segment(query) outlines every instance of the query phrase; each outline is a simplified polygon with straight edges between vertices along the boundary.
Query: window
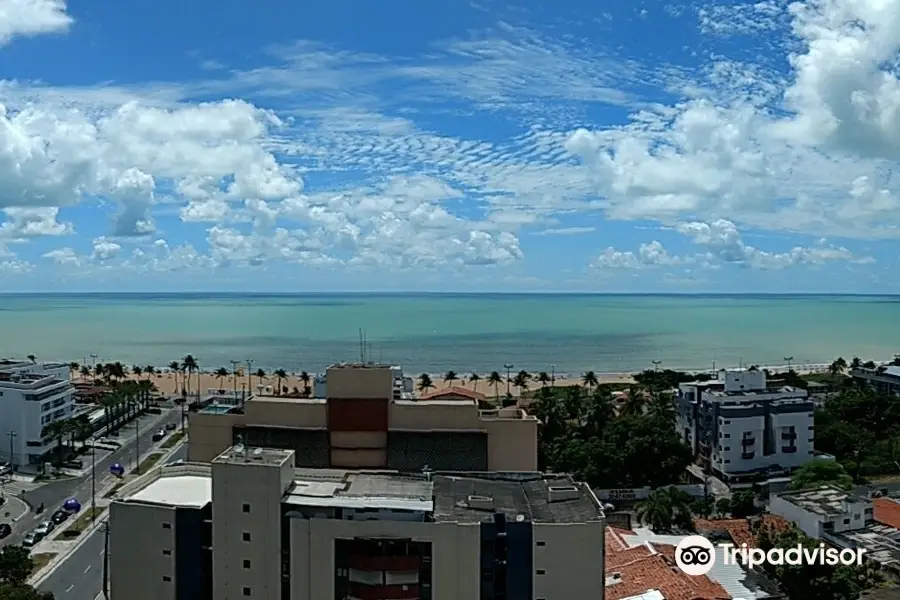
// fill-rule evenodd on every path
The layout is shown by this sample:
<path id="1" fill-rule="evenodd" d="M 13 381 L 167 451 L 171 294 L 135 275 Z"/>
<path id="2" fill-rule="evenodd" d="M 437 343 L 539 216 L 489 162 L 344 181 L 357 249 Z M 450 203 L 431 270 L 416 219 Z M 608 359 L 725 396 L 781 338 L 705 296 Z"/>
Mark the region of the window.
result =
<path id="1" fill-rule="evenodd" d="M 162 523 L 162 528 L 165 529 L 170 529 L 172 528 L 171 523 L 165 522 Z"/>
<path id="2" fill-rule="evenodd" d="M 242 538 L 244 542 L 248 542 L 251 541 L 251 536 L 249 532 L 243 532 L 242 534 Z"/>
<path id="3" fill-rule="evenodd" d="M 850 520 L 848 517 L 847 519 L 843 519 L 843 524 L 847 525 L 850 524 Z"/>
<path id="4" fill-rule="evenodd" d="M 246 569 L 250 569 L 251 567 L 251 561 L 248 559 L 244 559 L 243 562 L 243 568 Z"/>
<path id="5" fill-rule="evenodd" d="M 163 576 L 162 579 L 165 582 L 171 582 L 171 577 L 169 576 Z"/>
<path id="6" fill-rule="evenodd" d="M 251 596 L 251 589 L 248 587 L 243 587 L 243 596 L 247 596 L 247 597 Z"/>
<path id="7" fill-rule="evenodd" d="M 245 502 L 242 506 L 243 513 L 250 513 L 250 504 L 246 503 Z"/>
<path id="8" fill-rule="evenodd" d="M 546 545 L 546 542 L 544 541 L 538 541 L 537 540 L 536 545 L 542 547 Z"/>
<path id="9" fill-rule="evenodd" d="M 171 554 L 171 550 L 167 549 L 163 549 L 165 550 L 162 550 L 163 555 L 168 556 L 172 555 Z"/>
<path id="10" fill-rule="evenodd" d="M 536 572 L 537 575 L 545 575 L 546 571 L 543 569 L 537 569 Z"/>

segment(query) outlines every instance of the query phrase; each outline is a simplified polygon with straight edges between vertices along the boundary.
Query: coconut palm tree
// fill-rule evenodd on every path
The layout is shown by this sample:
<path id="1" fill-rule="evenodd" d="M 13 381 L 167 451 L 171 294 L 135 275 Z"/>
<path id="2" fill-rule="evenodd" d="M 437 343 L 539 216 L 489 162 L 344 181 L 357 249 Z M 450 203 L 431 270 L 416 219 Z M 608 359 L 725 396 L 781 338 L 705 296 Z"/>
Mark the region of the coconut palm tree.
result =
<path id="1" fill-rule="evenodd" d="M 644 413 L 645 403 L 645 398 L 642 391 L 638 388 L 632 387 L 627 390 L 625 396 L 625 401 L 619 413 L 624 416 L 639 416 Z"/>
<path id="2" fill-rule="evenodd" d="M 257 385 L 261 385 L 263 381 L 267 378 L 265 370 L 261 368 L 258 368 L 253 375 L 257 378 Z M 252 378 L 251 380 L 251 386 L 252 384 Z"/>
<path id="3" fill-rule="evenodd" d="M 72 361 L 68 365 L 71 380 L 74 376 L 74 375 L 78 373 L 80 368 L 80 364 L 77 362 Z"/>
<path id="4" fill-rule="evenodd" d="M 216 378 L 219 381 L 220 389 L 222 384 L 222 380 L 227 378 L 229 375 L 228 369 L 221 367 L 216 370 L 214 374 Z"/>
<path id="5" fill-rule="evenodd" d="M 478 385 L 481 379 L 480 375 L 477 373 L 473 373 L 469 375 L 469 380 L 473 385 L 473 389 L 476 393 L 478 390 Z"/>
<path id="6" fill-rule="evenodd" d="M 593 390 L 593 388 L 599 384 L 598 379 L 596 375 L 593 371 L 588 371 L 582 375 L 582 382 L 589 390 Z"/>
<path id="7" fill-rule="evenodd" d="M 650 394 L 650 398 L 647 407 L 647 411 L 650 416 L 659 420 L 660 423 L 671 423 L 674 425 L 676 414 L 674 399 L 669 393 L 664 393 L 657 392 Z"/>
<path id="8" fill-rule="evenodd" d="M 834 361 L 833 361 L 829 367 L 829 371 L 833 379 L 837 379 L 841 375 L 842 375 L 848 366 L 846 361 L 843 357 L 839 357 Z"/>
<path id="9" fill-rule="evenodd" d="M 302 382 L 304 387 L 303 392 L 303 397 L 309 397 L 311 394 L 311 390 L 310 386 L 311 376 L 306 371 L 302 371 L 299 376 L 300 381 Z"/>
<path id="10" fill-rule="evenodd" d="M 519 388 L 520 395 L 527 391 L 529 388 L 529 383 L 532 376 L 526 371 L 522 370 L 515 375 L 512 382 L 515 387 Z"/>
<path id="11" fill-rule="evenodd" d="M 92 373 L 91 368 L 85 365 L 80 367 L 80 375 L 83 380 L 90 376 Z"/>
<path id="12" fill-rule="evenodd" d="M 615 402 L 610 392 L 604 388 L 598 388 L 589 398 L 585 413 L 585 425 L 587 430 L 597 437 L 601 437 L 607 426 L 615 417 Z"/>
<path id="13" fill-rule="evenodd" d="M 34 354 L 30 354 L 25 357 L 33 363 L 36 363 L 36 357 Z"/>
<path id="14" fill-rule="evenodd" d="M 655 532 L 670 532 L 674 526 L 683 527 L 689 527 L 691 522 L 690 503 L 690 496 L 674 487 L 670 486 L 652 491 L 646 500 L 637 506 L 637 515 L 640 521 L 649 526 Z"/>
<path id="15" fill-rule="evenodd" d="M 155 367 L 152 365 L 148 365 L 144 367 L 144 372 L 146 376 L 147 374 L 148 379 L 153 376 L 155 376 L 157 372 Z"/>
<path id="16" fill-rule="evenodd" d="M 851 361 L 850 362 L 850 368 L 854 370 L 859 370 L 862 366 L 862 362 L 860 358 L 858 357 L 853 357 Z"/>
<path id="17" fill-rule="evenodd" d="M 64 446 L 65 438 L 68 436 L 71 429 L 71 422 L 65 419 L 49 423 L 43 429 L 41 435 L 42 439 L 52 438 L 56 440 L 57 444 L 55 455 L 55 463 L 57 467 L 60 467 L 64 461 Z"/>
<path id="18" fill-rule="evenodd" d="M 446 372 L 444 377 L 444 381 L 447 385 L 447 387 L 452 387 L 454 382 L 459 378 L 456 372 L 452 370 Z"/>
<path id="19" fill-rule="evenodd" d="M 424 393 L 431 389 L 435 387 L 432 381 L 430 376 L 426 373 L 422 373 L 418 379 L 418 389 L 420 393 Z"/>
<path id="20" fill-rule="evenodd" d="M 542 387 L 546 387 L 551 381 L 551 376 L 546 372 L 540 372 L 537 377 L 537 379 L 540 383 Z"/>
<path id="21" fill-rule="evenodd" d="M 277 386 L 276 395 L 281 395 L 282 391 L 282 383 L 288 376 L 287 372 L 283 369 L 278 369 L 273 372 L 273 374 L 277 379 Z"/>
<path id="22" fill-rule="evenodd" d="M 488 384 L 493 386 L 495 393 L 495 400 L 499 402 L 499 385 L 503 382 L 503 378 L 498 371 L 492 371 L 489 375 L 487 380 Z"/>
<path id="23" fill-rule="evenodd" d="M 199 397 L 199 368 L 197 360 L 190 353 L 182 359 L 182 366 L 185 373 L 185 386 L 188 396 L 190 395 L 191 387 L 191 377 L 194 372 L 198 372 L 198 388 L 197 393 Z"/>
<path id="24" fill-rule="evenodd" d="M 140 377 L 143 373 L 143 367 L 142 367 L 138 365 L 133 365 L 132 368 L 132 372 L 136 377 Z"/>

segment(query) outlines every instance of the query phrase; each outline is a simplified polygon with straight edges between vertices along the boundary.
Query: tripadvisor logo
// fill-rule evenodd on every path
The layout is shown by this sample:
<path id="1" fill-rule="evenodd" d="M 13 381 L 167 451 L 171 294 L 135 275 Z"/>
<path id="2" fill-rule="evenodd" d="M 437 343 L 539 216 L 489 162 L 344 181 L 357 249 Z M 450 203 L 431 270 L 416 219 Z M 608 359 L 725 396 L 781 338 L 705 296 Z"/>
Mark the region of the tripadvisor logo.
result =
<path id="1" fill-rule="evenodd" d="M 742 565 L 750 569 L 767 564 L 775 566 L 790 565 L 862 565 L 865 549 L 839 549 L 828 547 L 821 543 L 814 547 L 797 546 L 789 548 L 773 548 L 767 551 L 744 544 L 737 546 L 730 544 L 719 544 L 715 546 L 703 536 L 689 536 L 682 540 L 675 548 L 675 561 L 680 570 L 688 575 L 697 576 L 708 574 L 719 558 L 723 565 Z M 717 548 L 722 550 L 717 558 Z"/>

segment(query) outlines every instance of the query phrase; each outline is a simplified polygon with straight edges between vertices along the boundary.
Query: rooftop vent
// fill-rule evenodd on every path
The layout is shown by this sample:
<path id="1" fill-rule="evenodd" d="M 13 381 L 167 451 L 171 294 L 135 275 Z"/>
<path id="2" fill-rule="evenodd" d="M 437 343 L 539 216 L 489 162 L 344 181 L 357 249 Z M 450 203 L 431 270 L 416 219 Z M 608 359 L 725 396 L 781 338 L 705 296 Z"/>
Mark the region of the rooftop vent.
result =
<path id="1" fill-rule="evenodd" d="M 494 501 L 492 497 L 475 495 L 469 495 L 466 503 L 469 509 L 482 510 L 489 511 L 494 509 Z"/>
<path id="2" fill-rule="evenodd" d="M 580 498 L 580 490 L 574 486 L 568 485 L 570 486 L 553 486 L 549 487 L 549 503 L 573 500 Z"/>

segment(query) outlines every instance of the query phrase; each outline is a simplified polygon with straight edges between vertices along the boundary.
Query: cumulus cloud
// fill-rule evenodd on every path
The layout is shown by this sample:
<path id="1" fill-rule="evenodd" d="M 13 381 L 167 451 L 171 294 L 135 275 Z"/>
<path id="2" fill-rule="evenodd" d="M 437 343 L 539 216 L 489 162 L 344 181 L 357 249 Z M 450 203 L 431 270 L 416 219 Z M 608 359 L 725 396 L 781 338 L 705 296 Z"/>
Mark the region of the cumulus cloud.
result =
<path id="1" fill-rule="evenodd" d="M 4 0 L 0 5 L 0 46 L 6 45 L 14 38 L 18 36 L 25 37 L 51 33 L 59 33 L 67 31 L 74 21 L 66 12 L 66 2 L 62 0 Z"/>

